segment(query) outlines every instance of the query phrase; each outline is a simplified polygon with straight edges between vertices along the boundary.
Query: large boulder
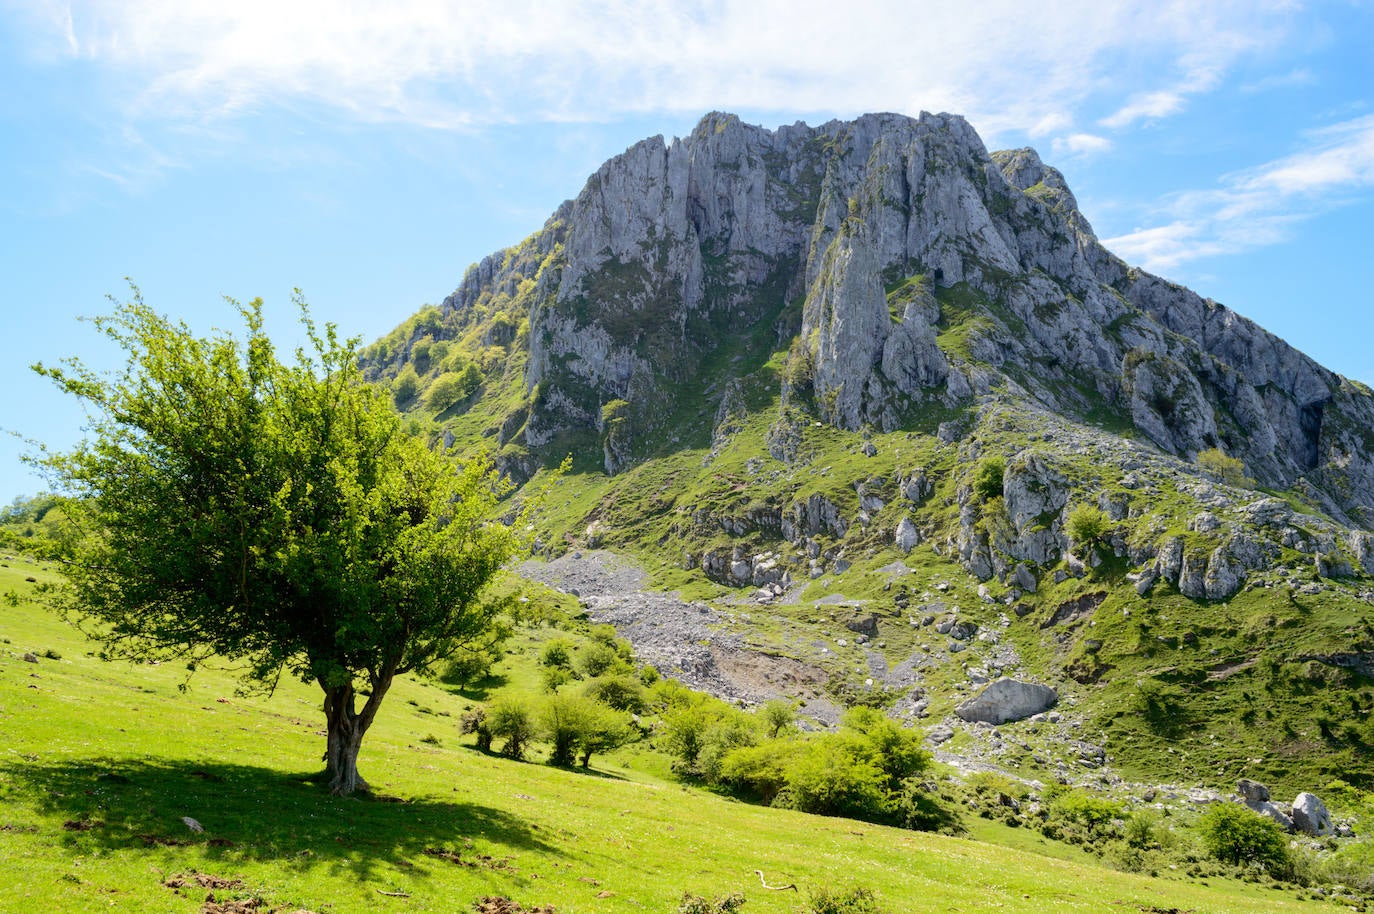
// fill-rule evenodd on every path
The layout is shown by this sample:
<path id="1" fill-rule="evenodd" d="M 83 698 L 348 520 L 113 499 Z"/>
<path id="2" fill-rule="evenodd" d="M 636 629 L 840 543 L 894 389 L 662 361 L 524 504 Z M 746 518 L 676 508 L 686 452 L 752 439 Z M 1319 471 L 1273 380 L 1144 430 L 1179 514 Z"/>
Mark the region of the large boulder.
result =
<path id="1" fill-rule="evenodd" d="M 905 554 L 910 552 L 920 541 L 920 534 L 910 517 L 904 517 L 897 527 L 894 537 L 895 545 Z"/>
<path id="2" fill-rule="evenodd" d="M 1020 682 L 1006 676 L 991 683 L 978 695 L 965 701 L 956 707 L 956 714 L 965 721 L 990 723 L 995 725 L 1023 719 L 1052 708 L 1058 701 L 1057 692 L 1051 687 L 1039 684 Z"/>
<path id="3" fill-rule="evenodd" d="M 1302 792 L 1295 798 L 1292 808 L 1292 825 L 1299 831 L 1312 836 L 1321 837 L 1334 834 L 1335 830 L 1329 812 L 1322 800 L 1310 793 Z"/>

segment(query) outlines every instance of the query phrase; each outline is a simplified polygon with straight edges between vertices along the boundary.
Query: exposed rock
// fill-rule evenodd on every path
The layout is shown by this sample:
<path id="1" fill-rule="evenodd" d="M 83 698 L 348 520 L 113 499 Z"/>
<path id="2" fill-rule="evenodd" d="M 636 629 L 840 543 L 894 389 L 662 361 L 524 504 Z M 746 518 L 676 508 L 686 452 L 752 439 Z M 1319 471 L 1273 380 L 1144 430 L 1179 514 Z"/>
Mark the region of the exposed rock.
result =
<path id="1" fill-rule="evenodd" d="M 920 541 L 920 534 L 910 517 L 903 517 L 896 529 L 894 536 L 894 543 L 904 554 L 909 553 Z"/>
<path id="2" fill-rule="evenodd" d="M 848 618 L 843 623 L 848 630 L 872 638 L 878 637 L 878 621 L 876 615 L 869 613 L 860 613 Z"/>
<path id="3" fill-rule="evenodd" d="M 1023 719 L 1045 711 L 1053 707 L 1058 702 L 1058 694 L 1053 688 L 1039 684 L 1020 682 L 1006 676 L 991 683 L 980 694 L 961 703 L 955 709 L 956 714 L 964 720 L 1000 724 Z"/>
<path id="4" fill-rule="evenodd" d="M 1268 788 L 1264 784 L 1242 777 L 1237 784 L 1237 789 L 1247 804 L 1264 802 L 1270 800 L 1271 796 Z"/>
<path id="5" fill-rule="evenodd" d="M 1312 793 L 1302 792 L 1293 800 L 1292 813 L 1292 822 L 1295 829 L 1310 836 L 1322 837 L 1334 834 L 1335 830 L 1329 813 L 1324 803 Z"/>
<path id="6" fill-rule="evenodd" d="M 1270 801 L 1253 802 L 1247 802 L 1246 806 L 1255 812 L 1270 818 L 1282 827 L 1286 832 L 1293 832 L 1295 827 L 1292 817 L 1278 805 Z"/>

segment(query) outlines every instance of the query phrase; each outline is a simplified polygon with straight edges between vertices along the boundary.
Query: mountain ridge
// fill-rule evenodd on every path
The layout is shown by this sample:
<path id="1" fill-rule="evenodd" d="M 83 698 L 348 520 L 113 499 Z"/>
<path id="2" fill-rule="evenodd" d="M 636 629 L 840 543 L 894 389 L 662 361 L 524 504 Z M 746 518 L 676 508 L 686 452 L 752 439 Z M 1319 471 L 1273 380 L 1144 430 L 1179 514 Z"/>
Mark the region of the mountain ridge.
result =
<path id="1" fill-rule="evenodd" d="M 484 295 L 513 292 L 537 274 L 525 383 L 530 394 L 549 383 L 511 439 L 549 455 L 577 429 L 602 424 L 598 409 L 614 399 L 628 403 L 629 441 L 609 440 L 608 470 L 640 457 L 656 426 L 653 405 L 693 376 L 692 365 L 718 345 L 720 336 L 781 311 L 792 326 L 809 348 L 823 419 L 846 429 L 898 427 L 902 409 L 933 401 L 954 406 L 1006 379 L 1057 411 L 1082 414 L 1103 403 L 1164 451 L 1185 457 L 1214 445 L 1241 459 L 1260 482 L 1285 488 L 1305 478 L 1337 519 L 1369 527 L 1374 496 L 1374 468 L 1365 445 L 1351 430 L 1374 425 L 1374 398 L 1235 312 L 1167 281 L 1127 266 L 1098 242 L 1061 175 L 1028 149 L 989 154 L 962 117 L 875 115 L 808 128 L 800 124 L 771 131 L 744 125 L 732 115 L 711 114 L 683 140 L 646 139 L 610 161 L 526 243 L 540 260 L 503 253 L 476 264 L 441 309 L 460 318 Z M 939 344 L 941 312 L 929 292 L 962 288 L 1004 309 L 993 328 L 976 329 L 958 366 Z M 884 301 L 886 288 L 913 275 L 925 279 L 904 304 Z"/>
<path id="2" fill-rule="evenodd" d="M 1281 782 L 1313 769 L 1369 780 L 1363 708 L 1373 701 L 1374 605 L 1374 397 L 1226 307 L 1122 262 L 1098 242 L 1061 174 L 1028 149 L 988 153 L 968 123 L 953 115 L 882 115 L 767 131 L 717 112 L 674 143 L 651 137 L 609 161 L 531 237 L 474 265 L 442 307 L 423 310 L 363 354 L 366 377 L 389 384 L 417 431 L 460 454 L 488 454 L 519 485 L 572 454 L 538 534 L 547 557 L 602 547 L 635 556 L 658 586 L 709 602 L 742 645 L 834 676 L 840 695 L 879 687 L 896 696 L 890 712 L 914 722 L 930 718 L 981 740 L 951 714 L 966 690 L 998 673 L 1053 683 L 1136 768 L 1210 779 L 1220 772 Z M 1212 721 L 1230 735 L 1225 762 L 1169 754 L 1178 736 L 1128 710 L 1141 694 L 1167 694 L 1176 718 Z M 1259 689 L 1275 703 L 1273 728 L 1239 724 Z M 685 647 L 672 676 L 707 660 Z M 834 631 L 861 616 L 864 641 Z M 695 670 L 713 682 L 727 669 Z"/>

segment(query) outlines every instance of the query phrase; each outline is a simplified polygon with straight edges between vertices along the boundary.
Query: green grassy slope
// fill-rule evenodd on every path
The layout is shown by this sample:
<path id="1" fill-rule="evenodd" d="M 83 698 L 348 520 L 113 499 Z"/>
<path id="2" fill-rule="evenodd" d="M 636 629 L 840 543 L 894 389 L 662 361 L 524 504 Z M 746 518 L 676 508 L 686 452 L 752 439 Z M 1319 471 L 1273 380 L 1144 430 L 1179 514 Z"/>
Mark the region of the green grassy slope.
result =
<path id="1" fill-rule="evenodd" d="M 272 697 L 240 697 L 228 672 L 202 669 L 181 692 L 185 672 L 170 664 L 132 666 L 95 660 L 90 642 L 31 602 L 32 587 L 53 574 L 22 559 L 7 558 L 0 570 L 0 590 L 18 597 L 0 611 L 0 911 L 199 911 L 205 898 L 259 897 L 284 911 L 462 911 L 484 894 L 501 894 L 527 905 L 550 903 L 560 912 L 673 911 L 684 890 L 713 897 L 740 890 L 748 897 L 746 911 L 798 911 L 806 895 L 760 889 L 755 872 L 806 888 L 868 886 L 891 911 L 1144 911 L 1174 908 L 1208 913 L 1331 910 L 1288 894 L 1241 883 L 1148 879 L 1005 847 L 749 806 L 656 778 L 626 754 L 585 774 L 484 756 L 457 737 L 457 717 L 469 701 L 438 685 L 398 682 L 364 746 L 360 766 L 382 799 L 333 799 L 308 780 L 323 746 L 318 696 L 311 688 L 285 682 Z M 238 881 L 225 888 L 165 888 L 171 876 L 194 872 Z M 188 830 L 183 815 L 200 821 L 204 833 Z"/>

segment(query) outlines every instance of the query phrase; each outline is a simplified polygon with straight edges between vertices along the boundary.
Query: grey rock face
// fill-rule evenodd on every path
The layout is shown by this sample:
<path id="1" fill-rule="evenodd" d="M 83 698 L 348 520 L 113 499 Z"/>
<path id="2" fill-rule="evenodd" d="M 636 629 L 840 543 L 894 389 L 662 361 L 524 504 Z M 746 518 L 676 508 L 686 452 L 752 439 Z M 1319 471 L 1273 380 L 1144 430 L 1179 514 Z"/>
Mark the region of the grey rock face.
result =
<path id="1" fill-rule="evenodd" d="M 1052 708 L 1058 701 L 1057 692 L 1049 686 L 1021 682 L 1004 676 L 992 682 L 978 695 L 963 702 L 956 707 L 955 712 L 962 720 L 1000 724 L 1023 719 Z"/>
<path id="2" fill-rule="evenodd" d="M 1281 826 L 1286 832 L 1293 832 L 1295 828 L 1293 818 L 1278 805 L 1270 801 L 1264 801 L 1255 803 L 1246 803 L 1247 807 L 1254 811 L 1271 819 Z"/>
<path id="3" fill-rule="evenodd" d="M 1238 791 L 1247 804 L 1264 802 L 1270 800 L 1271 796 L 1268 786 L 1250 779 L 1243 778 L 1238 781 L 1237 786 Z"/>
<path id="4" fill-rule="evenodd" d="M 916 527 L 909 517 L 903 517 L 894 534 L 894 544 L 904 553 L 909 553 L 920 541 L 920 536 Z"/>
<path id="5" fill-rule="evenodd" d="M 1123 263 L 1100 245 L 1062 176 L 1028 149 L 989 154 L 966 121 L 951 115 L 867 115 L 852 121 L 766 130 L 714 112 L 682 140 L 649 139 L 606 162 L 531 240 L 476 264 L 442 307 L 455 337 L 498 304 L 523 296 L 514 324 L 528 318 L 527 409 L 499 438 L 551 456 L 571 440 L 603 448 L 607 469 L 618 472 L 646 453 L 684 406 L 717 402 L 703 367 L 747 326 L 776 329 L 758 335 L 761 357 L 790 342 L 804 371 L 788 373 L 788 396 L 810 396 L 823 419 L 846 429 L 895 430 L 915 408 L 957 406 L 1000 389 L 1070 417 L 1107 412 L 1168 453 L 1190 460 L 1206 448 L 1221 447 L 1262 484 L 1285 488 L 1305 478 L 1315 501 L 1338 520 L 1374 529 L 1374 453 L 1365 440 L 1374 423 L 1374 394 L 1327 370 L 1226 307 Z M 1198 557 L 1184 579 L 1193 594 L 1221 594 L 1233 586 L 1233 564 L 1219 561 L 1211 573 Z M 628 402 L 629 433 L 606 443 L 596 434 L 600 409 L 617 398 Z M 1014 544 L 1016 560 L 1043 562 L 1061 535 L 1052 529 Z M 784 422 L 769 440 L 769 452 L 788 463 L 799 459 L 800 435 Z M 980 568 L 996 559 L 970 543 L 969 560 Z M 958 440 L 960 424 L 945 422 L 940 440 Z"/>
<path id="6" fill-rule="evenodd" d="M 1302 792 L 1295 798 L 1292 808 L 1292 824 L 1298 831 L 1311 836 L 1322 837 L 1334 834 L 1335 830 L 1329 813 L 1324 803 L 1312 793 Z"/>

